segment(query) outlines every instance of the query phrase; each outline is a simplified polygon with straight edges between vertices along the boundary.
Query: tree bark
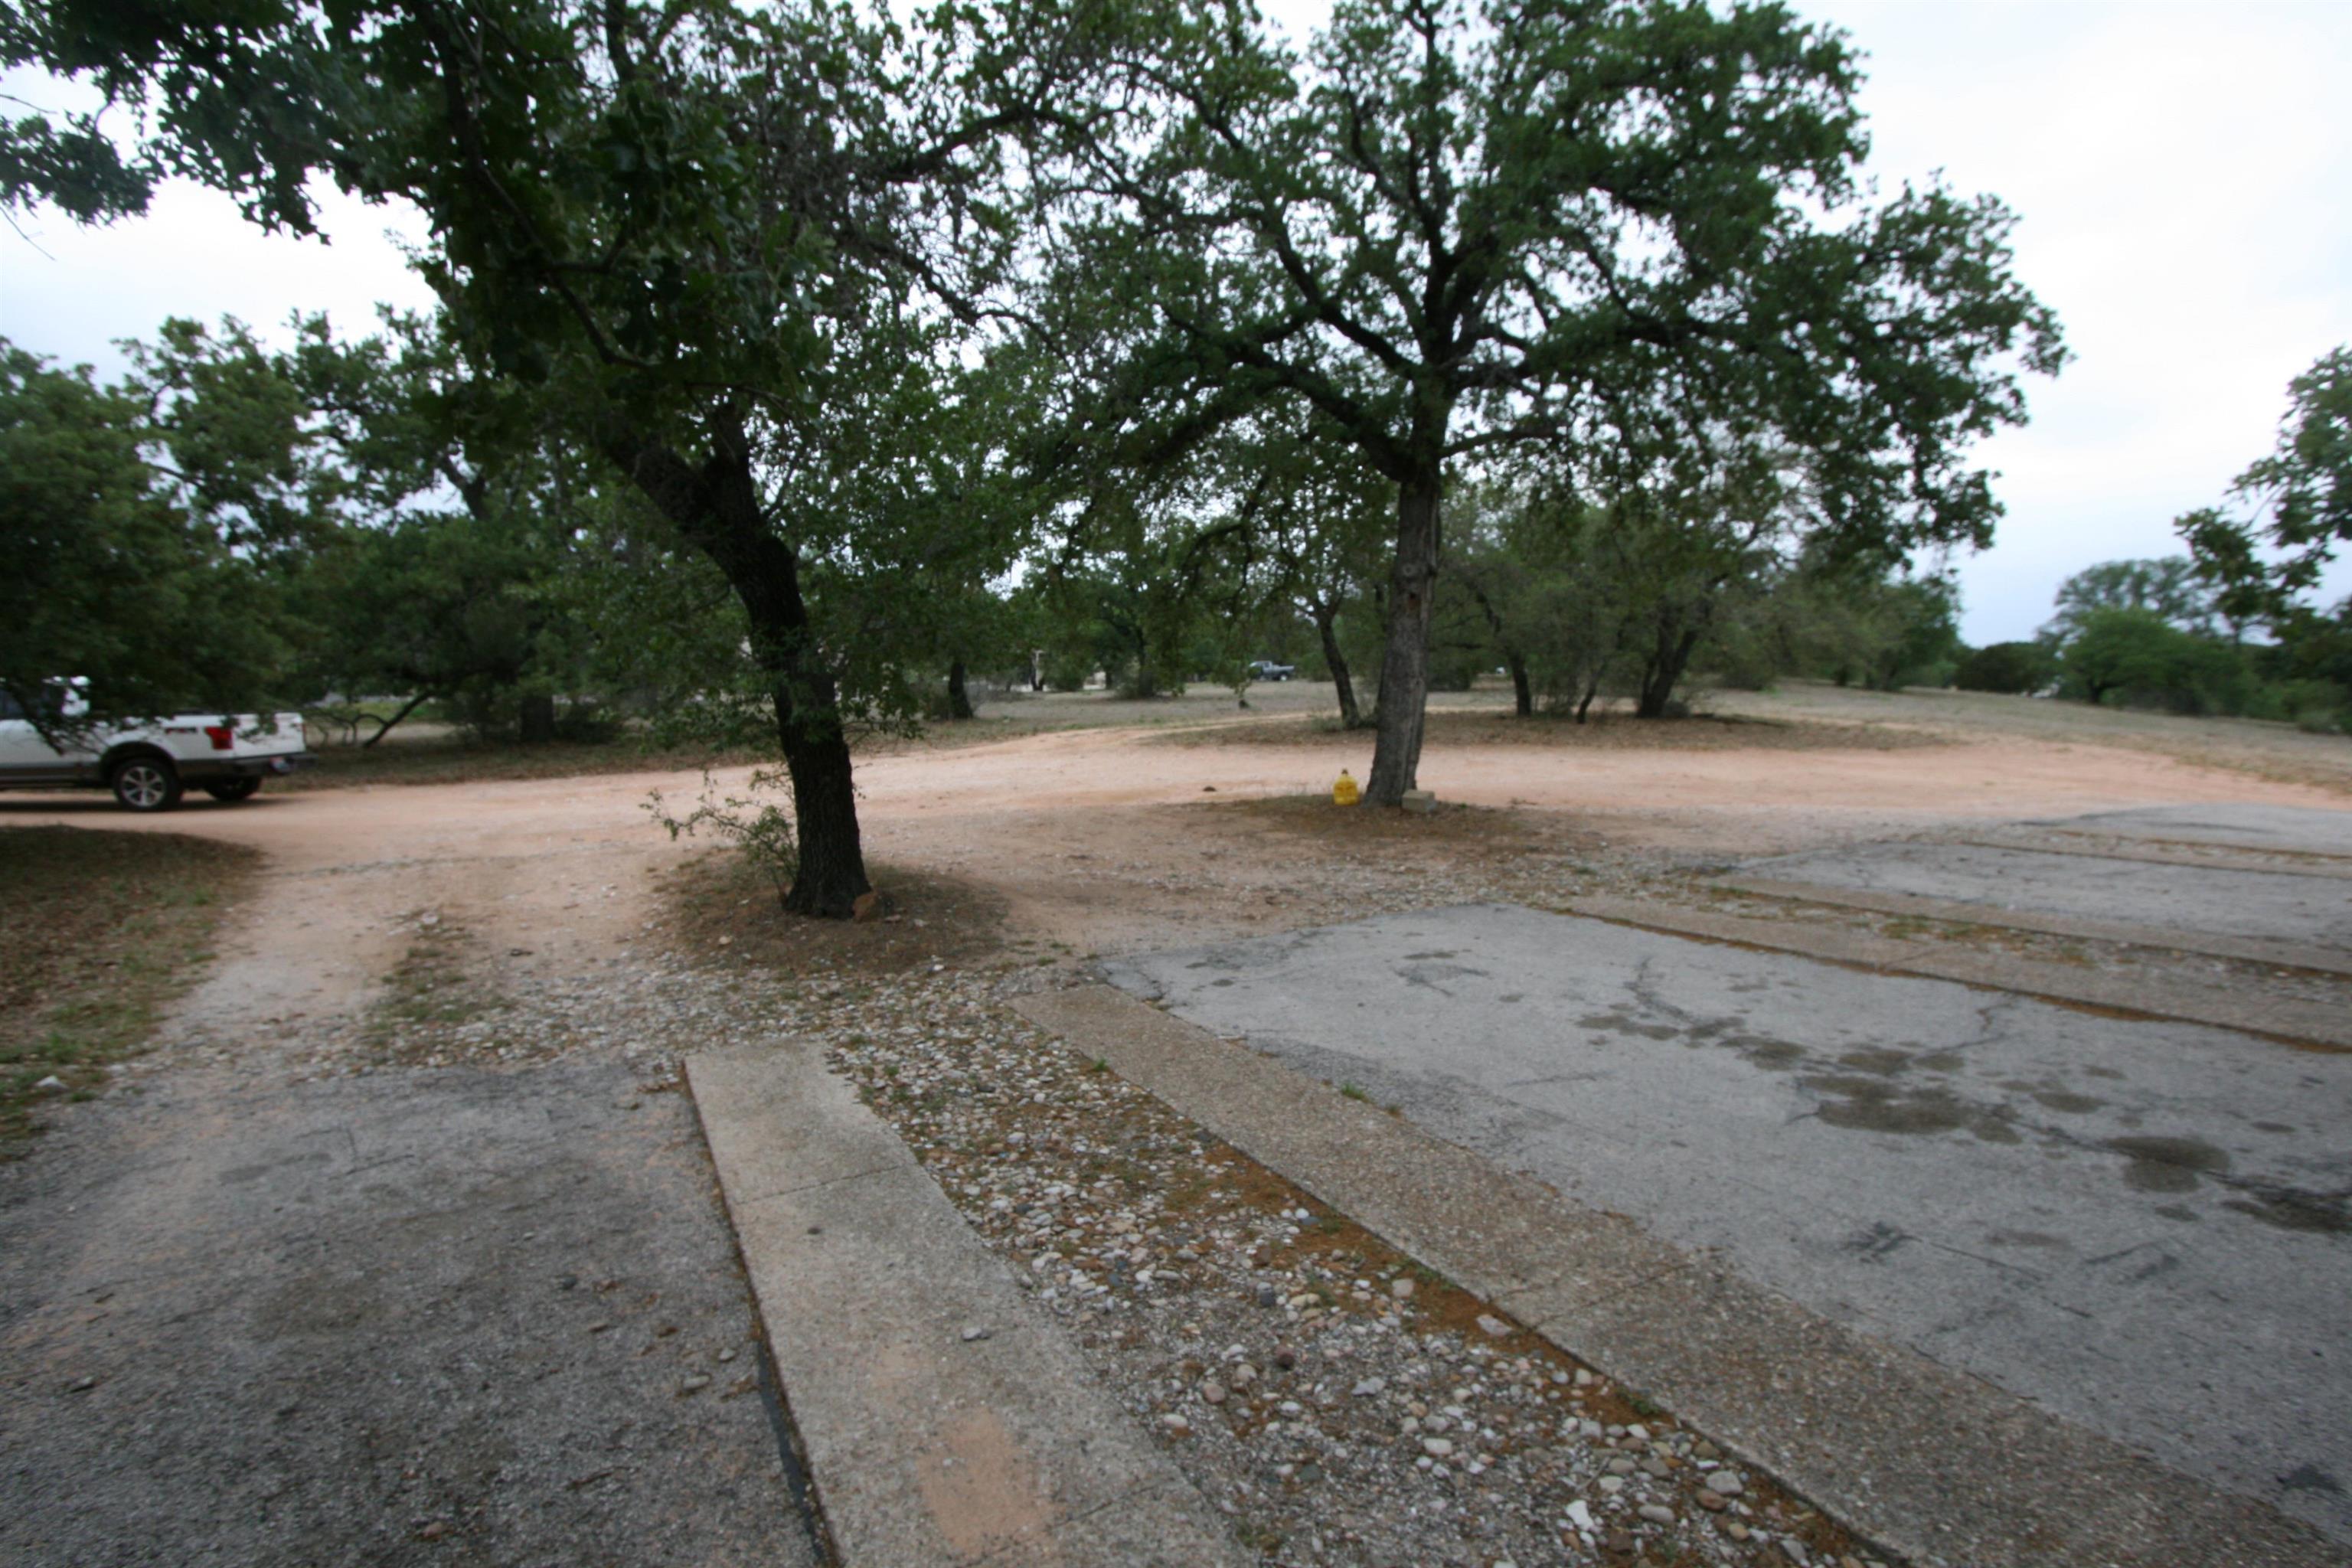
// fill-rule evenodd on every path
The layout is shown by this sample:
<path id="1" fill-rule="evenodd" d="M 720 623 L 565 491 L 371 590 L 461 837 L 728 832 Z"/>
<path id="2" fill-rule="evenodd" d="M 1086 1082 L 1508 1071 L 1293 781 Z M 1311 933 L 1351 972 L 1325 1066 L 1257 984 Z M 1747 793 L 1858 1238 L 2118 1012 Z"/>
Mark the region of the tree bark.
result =
<path id="1" fill-rule="evenodd" d="M 1132 687 L 1134 697 L 1139 700 L 1155 699 L 1159 694 L 1158 672 L 1153 664 L 1149 638 L 1146 633 L 1139 629 L 1134 636 L 1136 663 L 1136 673 Z"/>
<path id="2" fill-rule="evenodd" d="M 1664 625 L 1659 629 L 1655 653 L 1643 674 L 1637 701 L 1636 717 L 1654 719 L 1664 717 L 1673 692 L 1679 682 L 1701 634 L 1696 627 L 1676 633 Z"/>
<path id="3" fill-rule="evenodd" d="M 964 661 L 959 657 L 950 661 L 948 676 L 948 706 L 950 719 L 960 721 L 975 719 L 975 711 L 970 700 L 967 689 L 967 672 Z"/>
<path id="4" fill-rule="evenodd" d="M 540 744 L 551 742 L 555 739 L 556 714 L 554 697 L 543 694 L 524 697 L 520 702 L 519 738 L 523 744 Z"/>
<path id="5" fill-rule="evenodd" d="M 1465 579 L 1465 584 L 1478 605 L 1506 659 L 1506 666 L 1513 684 L 1515 698 L 1515 715 L 1520 718 L 1531 718 L 1534 712 L 1531 686 L 1527 662 L 1523 653 L 1506 634 L 1503 620 L 1488 595 L 1475 579 Z"/>
<path id="6" fill-rule="evenodd" d="M 1586 723 L 1589 710 L 1597 695 L 1601 676 L 1597 672 L 1590 678 L 1575 710 L 1575 721 L 1580 725 Z"/>
<path id="7" fill-rule="evenodd" d="M 1434 463 L 1399 487 L 1397 550 L 1391 569 L 1385 644 L 1379 687 L 1375 755 L 1363 796 L 1370 804 L 1393 805 L 1417 785 L 1417 770 L 1424 735 L 1429 669 L 1429 640 L 1440 544 L 1442 472 Z"/>
<path id="8" fill-rule="evenodd" d="M 1353 685 L 1351 672 L 1336 637 L 1336 606 L 1318 603 L 1315 608 L 1314 616 L 1324 657 L 1336 688 L 1343 729 L 1352 731 L 1363 727 L 1363 721 Z"/>
<path id="9" fill-rule="evenodd" d="M 436 694 L 428 689 L 416 694 L 389 719 L 382 721 L 376 732 L 362 744 L 362 749 L 372 748 L 411 713 Z"/>
<path id="10" fill-rule="evenodd" d="M 621 438 L 607 445 L 625 470 L 684 537 L 719 566 L 746 611 L 752 654 L 768 679 L 793 797 L 799 866 L 782 903 L 790 913 L 845 920 L 871 887 L 864 868 L 850 752 L 841 721 L 835 684 L 817 648 L 799 582 L 796 550 L 770 527 L 761 503 L 745 434 L 736 422 L 714 421 L 714 453 L 698 468 L 659 442 Z"/>

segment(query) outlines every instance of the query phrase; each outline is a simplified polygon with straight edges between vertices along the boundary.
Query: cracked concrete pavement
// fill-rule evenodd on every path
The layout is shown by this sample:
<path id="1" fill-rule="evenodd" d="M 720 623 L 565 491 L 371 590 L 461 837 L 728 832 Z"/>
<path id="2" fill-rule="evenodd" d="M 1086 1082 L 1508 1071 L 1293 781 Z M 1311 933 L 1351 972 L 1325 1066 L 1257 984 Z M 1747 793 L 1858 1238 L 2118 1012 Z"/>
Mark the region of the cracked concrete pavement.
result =
<path id="1" fill-rule="evenodd" d="M 1415 1122 L 1597 1210 L 1631 1216 L 1664 1242 L 1706 1254 L 1819 1313 L 1965 1370 L 2186 1472 L 2352 1540 L 2352 1330 L 2340 1309 L 2351 1282 L 2352 1059 L 2198 1026 L 2109 1018 L 1939 981 L 1883 975 L 1514 908 L 1480 905 L 1118 961 L 1108 978 L 1221 1036 L 1244 1037 L 1286 1066 L 1399 1107 Z"/>

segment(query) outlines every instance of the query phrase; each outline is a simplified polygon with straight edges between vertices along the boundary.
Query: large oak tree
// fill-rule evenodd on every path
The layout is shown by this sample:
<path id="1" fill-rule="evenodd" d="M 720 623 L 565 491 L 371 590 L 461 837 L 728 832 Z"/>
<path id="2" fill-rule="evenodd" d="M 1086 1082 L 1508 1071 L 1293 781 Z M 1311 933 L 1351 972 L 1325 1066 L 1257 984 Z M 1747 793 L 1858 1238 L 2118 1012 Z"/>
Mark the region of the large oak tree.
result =
<path id="1" fill-rule="evenodd" d="M 1833 528 L 1881 549 L 1932 541 L 1987 542 L 1999 507 L 1969 450 L 1978 437 L 2023 418 L 2020 371 L 2054 372 L 2063 357 L 2054 317 L 2011 275 L 2006 209 L 1929 184 L 1879 200 L 1864 186 L 1857 65 L 1843 37 L 1769 4 L 1720 6 L 1684 0 L 1342 0 L 1299 62 L 1271 40 L 1244 0 L 1172 0 L 1106 30 L 1096 96 L 1063 106 L 1056 154 L 1039 179 L 1045 283 L 1038 311 L 1071 338 L 1091 330 L 1119 366 L 1079 401 L 1110 454 L 1156 451 L 1270 398 L 1303 401 L 1393 488 L 1394 519 L 1371 800 L 1392 803 L 1416 783 L 1448 468 L 1501 447 L 1538 445 L 1567 473 L 1590 472 L 1608 450 L 1769 440 L 1804 454 Z"/>
<path id="2" fill-rule="evenodd" d="M 533 388 L 575 439 L 640 490 L 679 538 L 721 569 L 742 605 L 792 785 L 802 860 L 787 905 L 806 914 L 844 915 L 866 890 L 845 717 L 859 698 L 893 689 L 894 630 L 920 625 L 929 582 L 983 580 L 1010 555 L 1000 509 L 971 500 L 971 403 L 957 390 L 969 360 L 950 325 L 999 247 L 983 195 L 1005 133 L 1058 65 L 1052 39 L 944 12 L 935 26 L 903 32 L 887 15 L 810 0 L 755 8 L 715 0 L 289 0 L 127 10 L 93 0 L 39 0 L 0 13 L 0 55 L 93 78 L 114 99 L 150 109 L 150 138 L 113 168 L 93 125 L 17 125 L 0 159 L 0 198 L 43 187 L 77 213 L 135 205 L 157 173 L 188 173 L 234 193 L 259 222 L 306 229 L 311 174 L 368 197 L 405 199 L 423 210 L 434 237 L 419 262 L 440 293 L 449 335 L 477 372 Z M 851 635 L 827 636 L 826 595 L 856 602 Z"/>

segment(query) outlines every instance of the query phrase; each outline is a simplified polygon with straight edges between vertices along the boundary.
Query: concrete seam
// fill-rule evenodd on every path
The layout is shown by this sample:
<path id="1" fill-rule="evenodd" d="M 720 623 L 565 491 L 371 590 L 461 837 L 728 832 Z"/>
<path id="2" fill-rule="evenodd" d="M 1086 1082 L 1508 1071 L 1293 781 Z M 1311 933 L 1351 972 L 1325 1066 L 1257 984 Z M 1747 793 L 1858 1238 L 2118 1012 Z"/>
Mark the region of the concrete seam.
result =
<path id="1" fill-rule="evenodd" d="M 2352 953 L 2301 944 L 2280 944 L 2160 927 L 2139 927 L 1967 901 L 1932 899 L 1911 894 L 1843 889 L 1774 879 L 1730 878 L 1717 884 L 1727 889 L 1763 897 L 2031 931 L 2206 955 L 2335 974 L 2352 974 Z"/>
<path id="2" fill-rule="evenodd" d="M 2302 1048 L 2316 1047 L 2333 1053 L 2352 1047 L 2352 1039 L 2305 1025 L 2303 1030 L 2251 1024 L 2217 1003 L 2210 1008 L 2175 1002 L 2168 1007 L 2150 1005 L 2161 996 L 2143 986 L 2134 993 L 2141 999 L 2135 1004 L 2042 984 L 2009 985 L 1974 971 L 1970 966 L 1927 953 L 1892 959 L 1875 959 L 1831 951 L 1831 943 L 1809 942 L 1757 928 L 1766 923 L 1752 917 L 1690 910 L 1661 905 L 1623 908 L 1618 901 L 1580 900 L 1565 906 L 1568 912 L 1622 927 L 1720 944 L 1783 952 L 1864 973 L 1933 979 L 2073 1009 L 2091 1009 L 2138 1018 L 2189 1023 Z M 1717 921 L 1744 927 L 1737 933 L 1709 928 Z M 1899 939 L 1873 939 L 1892 943 Z"/>
<path id="3" fill-rule="evenodd" d="M 761 1374 L 761 1396 L 777 1443 L 787 1494 L 800 1505 L 800 1514 L 814 1559 L 831 1568 L 842 1568 L 843 1562 L 807 1453 L 807 1444 L 792 1412 L 758 1290 L 742 1247 L 740 1227 L 735 1224 L 699 1097 L 693 1094 L 691 1073 L 687 1074 L 688 1094 L 709 1166 L 711 1184 L 728 1221 L 729 1239 L 743 1292 L 750 1308 Z"/>
<path id="4" fill-rule="evenodd" d="M 742 1206 L 747 1207 L 777 1198 L 799 1194 L 898 1171 L 919 1170 L 920 1166 L 911 1160 L 889 1163 L 865 1170 L 813 1182 L 746 1195 L 740 1200 Z"/>

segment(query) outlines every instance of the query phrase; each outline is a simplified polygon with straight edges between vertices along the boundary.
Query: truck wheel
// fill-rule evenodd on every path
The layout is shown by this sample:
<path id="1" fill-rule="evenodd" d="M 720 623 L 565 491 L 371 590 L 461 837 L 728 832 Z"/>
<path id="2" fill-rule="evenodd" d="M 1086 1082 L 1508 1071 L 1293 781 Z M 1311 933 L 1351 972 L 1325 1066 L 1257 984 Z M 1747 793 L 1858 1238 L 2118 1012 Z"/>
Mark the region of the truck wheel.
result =
<path id="1" fill-rule="evenodd" d="M 170 810 L 180 803 L 184 787 L 175 769 L 167 758 L 141 755 L 130 758 L 117 765 L 110 779 L 113 793 L 120 805 L 135 812 L 151 813 Z"/>
<path id="2" fill-rule="evenodd" d="M 202 785 L 205 792 L 217 801 L 226 804 L 236 804 L 250 798 L 257 792 L 262 781 L 257 777 L 240 777 Z"/>

